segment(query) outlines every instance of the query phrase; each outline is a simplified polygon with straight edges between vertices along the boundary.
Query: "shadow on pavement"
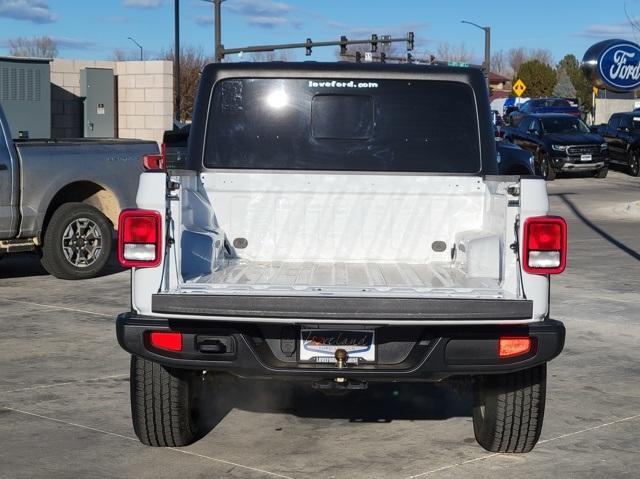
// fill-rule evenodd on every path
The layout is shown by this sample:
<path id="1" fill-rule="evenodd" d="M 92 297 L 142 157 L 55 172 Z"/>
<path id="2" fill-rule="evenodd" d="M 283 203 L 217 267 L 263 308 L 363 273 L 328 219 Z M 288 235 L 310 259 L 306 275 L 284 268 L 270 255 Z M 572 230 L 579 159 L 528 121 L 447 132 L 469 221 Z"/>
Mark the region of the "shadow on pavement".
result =
<path id="1" fill-rule="evenodd" d="M 640 253 L 629 247 L 612 236 L 587 218 L 569 198 L 569 194 L 559 193 L 552 196 L 558 196 L 565 204 L 581 221 L 604 239 L 633 258 L 640 261 Z"/>
<path id="2" fill-rule="evenodd" d="M 50 275 L 42 266 L 38 255 L 34 253 L 19 253 L 4 256 L 0 260 L 0 279 L 22 278 Z M 115 254 L 112 254 L 104 269 L 99 277 L 112 275 L 124 271 L 117 260 Z"/>
<path id="3" fill-rule="evenodd" d="M 32 277 L 39 276 L 48 275 L 48 272 L 41 266 L 40 259 L 36 254 L 28 253 L 23 253 L 21 254 L 13 254 L 3 257 L 0 261 L 0 279 Z"/>
<path id="4" fill-rule="evenodd" d="M 263 413 L 281 413 L 293 415 L 300 418 L 313 418 L 342 419 L 351 422 L 364 422 L 389 423 L 395 420 L 442 420 L 454 417 L 470 417 L 472 410 L 472 395 L 470 385 L 453 388 L 447 383 L 418 383 L 370 384 L 368 389 L 363 391 L 352 391 L 331 395 L 312 389 L 308 383 L 300 384 L 271 380 L 243 380 L 224 375 L 220 375 L 208 381 L 200 398 L 205 426 L 204 435 L 215 427 L 232 409 Z"/>

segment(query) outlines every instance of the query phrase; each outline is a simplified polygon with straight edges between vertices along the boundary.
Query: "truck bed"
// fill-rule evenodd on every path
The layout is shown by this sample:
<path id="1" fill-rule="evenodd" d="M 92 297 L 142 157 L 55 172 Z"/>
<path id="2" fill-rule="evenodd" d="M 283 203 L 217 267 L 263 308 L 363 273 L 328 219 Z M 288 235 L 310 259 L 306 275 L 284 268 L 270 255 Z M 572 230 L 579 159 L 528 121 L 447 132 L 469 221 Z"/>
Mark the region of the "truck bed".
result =
<path id="1" fill-rule="evenodd" d="M 191 290 L 199 289 L 210 292 L 229 293 L 239 291 L 252 291 L 257 294 L 275 291 L 350 292 L 392 294 L 445 294 L 447 289 L 451 293 L 467 293 L 472 296 L 505 297 L 505 292 L 501 289 L 499 280 L 491 278 L 468 277 L 462 270 L 449 263 L 431 263 L 427 264 L 366 262 L 258 261 L 239 259 L 232 259 L 224 261 L 216 271 L 193 280 L 182 287 Z"/>

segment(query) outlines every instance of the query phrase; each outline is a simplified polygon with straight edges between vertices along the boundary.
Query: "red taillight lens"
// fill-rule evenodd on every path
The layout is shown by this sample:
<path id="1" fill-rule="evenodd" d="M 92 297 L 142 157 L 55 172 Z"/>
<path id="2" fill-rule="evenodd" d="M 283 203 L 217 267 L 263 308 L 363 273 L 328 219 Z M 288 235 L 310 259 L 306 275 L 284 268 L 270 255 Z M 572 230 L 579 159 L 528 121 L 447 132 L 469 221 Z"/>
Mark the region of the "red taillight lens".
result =
<path id="1" fill-rule="evenodd" d="M 532 342 L 530 337 L 499 337 L 498 354 L 500 358 L 507 358 L 526 354 L 531 350 Z"/>
<path id="2" fill-rule="evenodd" d="M 528 217 L 524 224 L 524 230 L 522 264 L 524 271 L 531 274 L 557 274 L 563 272 L 566 266 L 567 244 L 567 225 L 563 218 L 556 216 Z"/>
<path id="3" fill-rule="evenodd" d="M 121 212 L 118 224 L 118 256 L 120 263 L 123 267 L 154 267 L 159 265 L 161 261 L 161 215 L 157 211 L 137 209 L 128 209 Z"/>
<path id="4" fill-rule="evenodd" d="M 182 350 L 182 334 L 178 332 L 150 332 L 149 335 L 149 341 L 152 346 L 156 348 L 168 351 L 173 351 L 177 352 Z"/>
<path id="5" fill-rule="evenodd" d="M 144 169 L 150 171 L 165 171 L 166 167 L 165 154 L 165 146 L 163 142 L 161 152 L 160 154 L 147 154 L 142 156 L 142 160 Z"/>
<path id="6" fill-rule="evenodd" d="M 155 217 L 135 216 L 129 216 L 124 218 L 123 219 L 123 234 L 125 243 L 155 243 L 157 240 L 157 222 Z"/>

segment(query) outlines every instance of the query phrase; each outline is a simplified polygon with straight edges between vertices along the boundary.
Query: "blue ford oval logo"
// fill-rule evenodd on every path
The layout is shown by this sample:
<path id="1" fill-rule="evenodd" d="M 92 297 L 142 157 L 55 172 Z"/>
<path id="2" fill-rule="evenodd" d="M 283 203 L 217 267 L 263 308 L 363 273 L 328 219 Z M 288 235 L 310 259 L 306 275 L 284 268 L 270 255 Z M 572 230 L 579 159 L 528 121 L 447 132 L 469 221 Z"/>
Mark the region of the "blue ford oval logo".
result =
<path id="1" fill-rule="evenodd" d="M 632 43 L 621 43 L 609 46 L 602 54 L 598 62 L 599 72 L 604 83 L 618 90 L 634 90 L 640 86 L 640 48 L 636 45 Z"/>
<path id="2" fill-rule="evenodd" d="M 640 85 L 640 46 L 632 42 L 619 39 L 612 39 L 599 42 L 591 46 L 584 55 L 581 66 L 584 73 L 594 86 L 603 89 L 620 92 L 626 92 L 636 90 Z"/>

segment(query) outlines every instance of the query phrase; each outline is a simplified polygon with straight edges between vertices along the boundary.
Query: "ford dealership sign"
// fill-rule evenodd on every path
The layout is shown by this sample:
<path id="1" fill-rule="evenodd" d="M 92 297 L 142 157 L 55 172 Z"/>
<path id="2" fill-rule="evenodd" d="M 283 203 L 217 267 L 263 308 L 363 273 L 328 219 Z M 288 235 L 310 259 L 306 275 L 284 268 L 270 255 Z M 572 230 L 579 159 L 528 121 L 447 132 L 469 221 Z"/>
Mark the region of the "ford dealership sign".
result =
<path id="1" fill-rule="evenodd" d="M 598 43 L 589 48 L 583 57 L 582 68 L 595 87 L 621 92 L 632 91 L 640 87 L 640 46 L 632 42 L 621 40 L 607 40 Z"/>

